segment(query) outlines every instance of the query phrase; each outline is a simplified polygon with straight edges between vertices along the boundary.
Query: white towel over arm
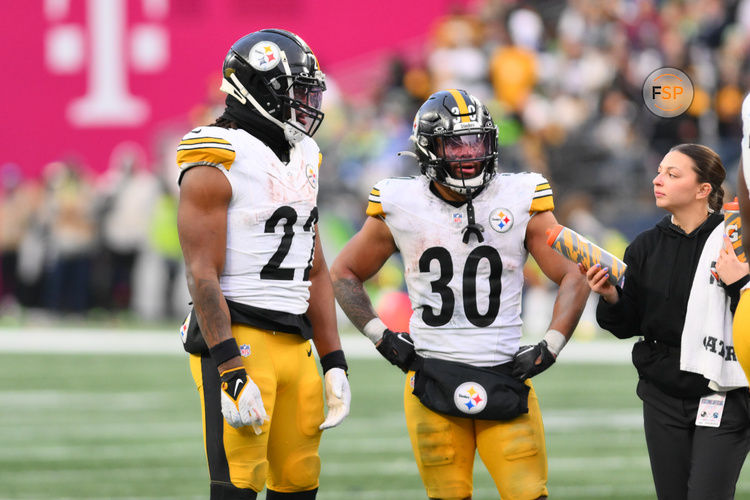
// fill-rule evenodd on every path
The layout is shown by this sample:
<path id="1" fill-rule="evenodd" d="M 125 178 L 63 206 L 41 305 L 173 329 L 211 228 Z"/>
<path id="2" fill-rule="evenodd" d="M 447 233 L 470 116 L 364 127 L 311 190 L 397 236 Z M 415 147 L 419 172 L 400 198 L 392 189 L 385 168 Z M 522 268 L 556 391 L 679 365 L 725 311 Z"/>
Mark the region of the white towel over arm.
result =
<path id="1" fill-rule="evenodd" d="M 681 340 L 681 349 L 680 370 L 701 374 L 710 381 L 708 387 L 717 392 L 723 392 L 742 387 L 748 387 L 748 381 L 735 356 L 732 332 L 733 317 L 730 308 L 730 298 L 711 272 L 711 266 L 716 260 L 723 245 L 724 224 L 719 224 L 709 236 L 700 257 L 691 288 Z"/>

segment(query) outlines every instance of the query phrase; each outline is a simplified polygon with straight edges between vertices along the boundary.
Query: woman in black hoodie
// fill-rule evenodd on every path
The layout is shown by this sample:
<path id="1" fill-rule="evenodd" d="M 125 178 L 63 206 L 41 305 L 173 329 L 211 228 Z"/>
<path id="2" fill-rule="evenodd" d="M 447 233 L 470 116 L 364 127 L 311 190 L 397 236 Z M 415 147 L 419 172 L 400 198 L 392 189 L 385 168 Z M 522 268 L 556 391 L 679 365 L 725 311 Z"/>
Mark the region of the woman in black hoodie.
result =
<path id="1" fill-rule="evenodd" d="M 703 375 L 680 370 L 680 348 L 688 301 L 697 265 L 707 239 L 716 226 L 723 223 L 722 208 L 725 171 L 718 155 L 708 147 L 694 144 L 682 144 L 671 149 L 661 162 L 653 182 L 656 205 L 671 213 L 653 228 L 641 233 L 626 250 L 624 260 L 627 266 L 623 288 L 613 286 L 606 280 L 608 269 L 595 266 L 589 269 L 582 268 L 592 289 L 601 295 L 597 309 L 597 322 L 619 338 L 644 337 L 633 348 L 633 360 L 639 375 L 637 393 L 643 402 L 645 432 L 657 495 L 660 500 L 700 500 L 733 498 L 737 479 L 750 446 L 750 396 L 746 387 L 727 392 L 719 427 L 696 426 L 696 418 L 701 398 L 713 393 Z M 747 264 L 739 262 L 733 252 L 727 253 L 724 248 L 717 257 L 716 270 L 731 301 L 732 312 L 736 306 L 741 288 L 750 280 Z"/>

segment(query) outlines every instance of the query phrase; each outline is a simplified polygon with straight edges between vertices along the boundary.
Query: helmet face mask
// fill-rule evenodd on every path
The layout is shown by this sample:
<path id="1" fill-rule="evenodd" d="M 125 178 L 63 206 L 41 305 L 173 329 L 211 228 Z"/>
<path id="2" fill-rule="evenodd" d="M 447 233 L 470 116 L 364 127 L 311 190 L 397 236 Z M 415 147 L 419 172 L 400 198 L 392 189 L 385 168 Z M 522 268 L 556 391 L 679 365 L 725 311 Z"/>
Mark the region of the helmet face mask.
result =
<path id="1" fill-rule="evenodd" d="M 486 107 L 475 97 L 463 91 L 451 90 L 435 93 L 422 105 L 415 118 L 412 138 L 422 173 L 432 180 L 449 188 L 462 195 L 470 195 L 484 186 L 494 174 L 497 157 L 497 129 Z"/>
<path id="2" fill-rule="evenodd" d="M 286 104 L 286 113 L 284 117 L 286 123 L 295 127 L 310 137 L 314 135 L 322 122 L 324 115 L 320 110 L 322 103 L 322 95 L 325 88 L 318 85 L 312 85 L 295 79 L 286 95 L 277 95 L 278 99 Z"/>
<path id="3" fill-rule="evenodd" d="M 297 142 L 305 136 L 313 136 L 325 116 L 320 110 L 322 102 L 322 93 L 326 89 L 325 76 L 320 69 L 317 59 L 305 42 L 292 32 L 275 29 L 267 29 L 249 34 L 234 43 L 224 61 L 221 90 L 284 130 L 287 140 Z"/>

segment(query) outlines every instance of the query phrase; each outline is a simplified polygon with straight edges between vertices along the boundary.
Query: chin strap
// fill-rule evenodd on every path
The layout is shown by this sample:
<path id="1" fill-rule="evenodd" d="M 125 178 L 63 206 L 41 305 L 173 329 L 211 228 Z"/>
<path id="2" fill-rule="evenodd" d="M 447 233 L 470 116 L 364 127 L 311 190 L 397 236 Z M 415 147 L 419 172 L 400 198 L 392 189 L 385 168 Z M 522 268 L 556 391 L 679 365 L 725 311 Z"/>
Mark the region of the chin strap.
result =
<path id="1" fill-rule="evenodd" d="M 471 193 L 467 200 L 467 207 L 468 225 L 461 231 L 464 233 L 463 238 L 463 243 L 468 244 L 472 234 L 476 235 L 478 242 L 481 243 L 485 240 L 482 234 L 484 230 L 482 225 L 476 223 L 474 209 L 472 202 L 473 195 Z"/>

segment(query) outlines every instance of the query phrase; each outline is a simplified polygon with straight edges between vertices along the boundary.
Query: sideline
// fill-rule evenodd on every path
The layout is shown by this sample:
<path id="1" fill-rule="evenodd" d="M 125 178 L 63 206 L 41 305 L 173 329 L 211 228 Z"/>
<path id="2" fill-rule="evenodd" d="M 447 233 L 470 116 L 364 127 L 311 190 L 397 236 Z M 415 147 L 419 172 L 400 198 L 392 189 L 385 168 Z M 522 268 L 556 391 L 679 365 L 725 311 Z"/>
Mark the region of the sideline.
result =
<path id="1" fill-rule="evenodd" d="M 21 353 L 50 354 L 71 353 L 167 355 L 185 355 L 178 334 L 163 330 L 115 330 L 99 328 L 92 329 L 80 328 L 29 327 L 25 328 L 0 328 L 0 353 Z M 585 342 L 572 340 L 562 351 L 559 362 L 594 363 L 630 363 L 630 353 L 632 341 L 601 340 Z M 376 358 L 378 354 L 369 340 L 363 336 L 354 334 L 342 334 L 342 343 L 347 356 L 353 358 Z"/>

